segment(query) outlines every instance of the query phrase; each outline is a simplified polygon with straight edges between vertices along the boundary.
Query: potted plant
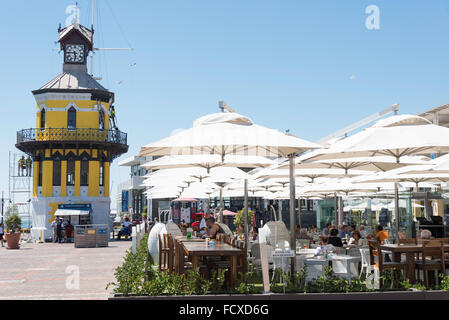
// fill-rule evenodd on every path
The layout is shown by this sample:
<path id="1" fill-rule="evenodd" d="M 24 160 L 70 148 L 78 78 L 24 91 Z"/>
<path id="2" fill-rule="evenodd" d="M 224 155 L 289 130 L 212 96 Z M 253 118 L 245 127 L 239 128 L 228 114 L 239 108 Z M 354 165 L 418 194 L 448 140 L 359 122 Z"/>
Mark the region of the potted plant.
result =
<path id="1" fill-rule="evenodd" d="M 7 249 L 18 249 L 20 248 L 19 244 L 20 238 L 21 220 L 20 216 L 16 213 L 6 218 L 5 223 L 6 230 L 5 235 L 5 239 L 7 243 Z"/>

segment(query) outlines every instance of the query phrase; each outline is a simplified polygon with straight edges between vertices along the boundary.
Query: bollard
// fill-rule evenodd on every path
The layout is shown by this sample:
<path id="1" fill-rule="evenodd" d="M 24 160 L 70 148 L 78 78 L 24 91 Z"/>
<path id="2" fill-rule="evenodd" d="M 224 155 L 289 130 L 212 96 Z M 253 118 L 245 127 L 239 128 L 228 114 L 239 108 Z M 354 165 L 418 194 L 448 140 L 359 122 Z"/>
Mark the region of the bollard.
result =
<path id="1" fill-rule="evenodd" d="M 137 253 L 137 249 L 136 236 L 136 227 L 132 227 L 132 253 L 135 254 Z"/>

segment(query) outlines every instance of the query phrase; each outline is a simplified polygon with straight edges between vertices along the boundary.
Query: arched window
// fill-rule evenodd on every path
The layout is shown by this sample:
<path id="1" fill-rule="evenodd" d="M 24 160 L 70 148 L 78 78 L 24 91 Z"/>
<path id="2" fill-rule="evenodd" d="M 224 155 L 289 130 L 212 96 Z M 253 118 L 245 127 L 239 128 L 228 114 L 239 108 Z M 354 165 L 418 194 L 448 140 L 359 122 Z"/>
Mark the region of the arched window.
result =
<path id="1" fill-rule="evenodd" d="M 67 178 L 66 183 L 67 186 L 74 186 L 75 184 L 75 157 L 73 153 L 74 152 L 69 152 L 69 153 L 66 158 L 67 159 L 67 163 L 66 178 Z"/>
<path id="2" fill-rule="evenodd" d="M 104 113 L 102 109 L 100 109 L 99 112 L 99 129 L 104 130 L 105 128 L 105 118 Z"/>
<path id="3" fill-rule="evenodd" d="M 39 166 L 38 169 L 38 186 L 42 186 L 42 182 L 43 170 L 43 161 L 41 161 L 43 160 L 39 161 L 38 166 Z"/>
<path id="4" fill-rule="evenodd" d="M 58 151 L 54 156 L 53 165 L 53 186 L 61 186 L 61 157 Z"/>
<path id="5" fill-rule="evenodd" d="M 68 129 L 75 129 L 76 127 L 76 109 L 73 107 L 71 107 L 68 111 L 68 123 L 67 125 Z"/>
<path id="6" fill-rule="evenodd" d="M 103 160 L 101 160 L 99 164 L 99 186 L 104 186 L 104 173 L 105 165 Z"/>
<path id="7" fill-rule="evenodd" d="M 46 113 L 45 109 L 42 109 L 40 116 L 40 128 L 45 128 L 46 117 Z"/>
<path id="8" fill-rule="evenodd" d="M 80 179 L 81 177 L 80 184 L 82 186 L 88 186 L 89 181 L 89 159 L 88 155 L 84 152 L 82 155 L 81 159 L 80 168 Z"/>

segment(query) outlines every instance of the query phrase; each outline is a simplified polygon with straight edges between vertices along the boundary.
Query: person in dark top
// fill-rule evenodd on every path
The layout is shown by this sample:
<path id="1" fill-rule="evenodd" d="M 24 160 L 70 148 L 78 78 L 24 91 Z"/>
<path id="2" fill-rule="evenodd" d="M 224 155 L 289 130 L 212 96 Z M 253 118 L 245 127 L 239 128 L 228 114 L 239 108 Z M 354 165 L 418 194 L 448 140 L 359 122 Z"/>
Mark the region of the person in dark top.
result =
<path id="1" fill-rule="evenodd" d="M 340 237 L 338 237 L 338 230 L 336 229 L 331 229 L 330 231 L 330 235 L 328 239 L 328 243 L 333 245 L 335 247 L 343 247 L 343 245 L 342 241 Z"/>
<path id="2" fill-rule="evenodd" d="M 61 243 L 63 237 L 62 236 L 62 223 L 61 219 L 57 218 L 56 227 L 56 242 Z"/>
<path id="3" fill-rule="evenodd" d="M 215 218 L 211 217 L 209 217 L 206 221 L 207 232 L 206 237 L 208 237 L 212 239 L 216 239 L 216 235 L 219 233 L 224 233 L 223 229 L 217 224 L 215 222 Z"/>

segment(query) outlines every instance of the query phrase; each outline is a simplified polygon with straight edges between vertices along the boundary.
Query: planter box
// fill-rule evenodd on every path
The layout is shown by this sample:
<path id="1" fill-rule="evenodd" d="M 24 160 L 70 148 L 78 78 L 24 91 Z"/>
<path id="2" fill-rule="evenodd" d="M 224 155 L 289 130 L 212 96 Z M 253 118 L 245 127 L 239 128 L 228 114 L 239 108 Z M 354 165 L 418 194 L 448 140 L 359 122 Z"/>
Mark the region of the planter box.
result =
<path id="1" fill-rule="evenodd" d="M 6 249 L 20 249 L 20 241 L 21 233 L 5 233 L 4 239 L 6 240 L 7 244 Z"/>
<path id="2" fill-rule="evenodd" d="M 371 292 L 349 293 L 322 293 L 272 294 L 237 295 L 214 295 L 192 296 L 133 296 L 125 297 L 120 294 L 112 294 L 109 296 L 109 300 L 151 300 L 155 301 L 166 300 L 179 300 L 183 301 L 196 300 L 205 300 L 222 301 L 253 300 L 257 301 L 296 300 L 449 300 L 449 291 L 387 291 L 385 292 Z"/>

